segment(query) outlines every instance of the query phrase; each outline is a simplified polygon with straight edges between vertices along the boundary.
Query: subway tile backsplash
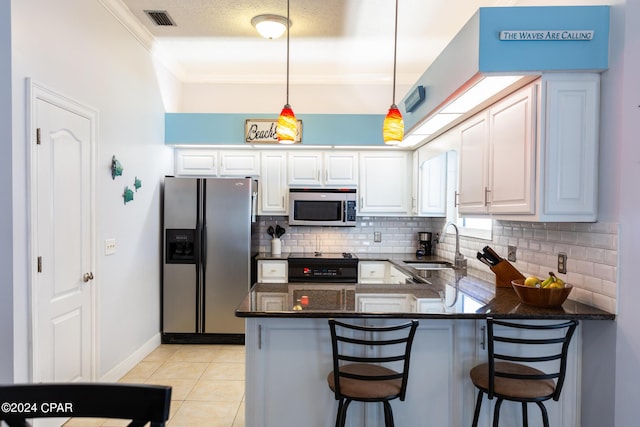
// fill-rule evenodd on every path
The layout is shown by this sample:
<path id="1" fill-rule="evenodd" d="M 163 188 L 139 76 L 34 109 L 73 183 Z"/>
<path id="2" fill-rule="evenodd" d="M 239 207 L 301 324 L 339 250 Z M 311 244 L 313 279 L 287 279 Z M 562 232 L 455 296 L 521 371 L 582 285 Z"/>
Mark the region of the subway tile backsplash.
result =
<path id="1" fill-rule="evenodd" d="M 618 261 L 618 225 L 610 223 L 536 223 L 512 221 L 494 221 L 492 241 L 465 237 L 460 238 L 461 251 L 468 260 L 469 275 L 490 282 L 495 282 L 495 275 L 474 256 L 488 244 L 506 259 L 508 245 L 517 246 L 517 260 L 513 265 L 524 274 L 545 277 L 550 270 L 575 287 L 570 298 L 610 312 L 616 312 Z M 287 217 L 277 216 L 260 216 L 254 226 L 254 250 L 269 253 L 271 249 L 271 238 L 267 233 L 268 227 L 278 224 L 285 228 L 286 232 L 281 238 L 283 252 L 332 252 L 414 254 L 418 247 L 418 232 L 425 231 L 440 233 L 445 223 L 444 218 L 387 217 L 358 217 L 357 227 L 322 227 L 288 226 Z M 452 234 L 448 234 L 442 243 L 434 245 L 434 254 L 452 261 L 456 242 Z M 557 257 L 560 252 L 567 253 L 567 274 L 557 274 Z M 381 242 L 374 242 L 374 232 L 381 232 Z"/>

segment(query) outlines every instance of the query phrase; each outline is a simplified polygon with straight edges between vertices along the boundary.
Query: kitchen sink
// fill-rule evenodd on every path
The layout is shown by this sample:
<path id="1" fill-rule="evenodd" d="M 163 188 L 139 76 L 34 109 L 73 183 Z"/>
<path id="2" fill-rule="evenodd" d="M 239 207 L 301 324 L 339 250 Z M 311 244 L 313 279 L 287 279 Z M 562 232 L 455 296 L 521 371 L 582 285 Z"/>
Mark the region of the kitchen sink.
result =
<path id="1" fill-rule="evenodd" d="M 412 268 L 419 270 L 437 270 L 452 269 L 454 264 L 444 261 L 434 261 L 424 262 L 408 261 L 404 261 L 405 265 Z"/>

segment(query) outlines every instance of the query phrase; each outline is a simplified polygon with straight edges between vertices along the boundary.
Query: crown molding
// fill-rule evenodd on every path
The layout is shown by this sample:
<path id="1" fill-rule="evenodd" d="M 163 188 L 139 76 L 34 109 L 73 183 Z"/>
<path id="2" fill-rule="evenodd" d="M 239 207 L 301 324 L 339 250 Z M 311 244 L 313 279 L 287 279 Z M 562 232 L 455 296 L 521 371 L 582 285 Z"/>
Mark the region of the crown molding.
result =
<path id="1" fill-rule="evenodd" d="M 154 43 L 154 37 L 138 20 L 121 0 L 98 0 L 116 19 L 120 23 L 148 50 L 151 51 Z"/>

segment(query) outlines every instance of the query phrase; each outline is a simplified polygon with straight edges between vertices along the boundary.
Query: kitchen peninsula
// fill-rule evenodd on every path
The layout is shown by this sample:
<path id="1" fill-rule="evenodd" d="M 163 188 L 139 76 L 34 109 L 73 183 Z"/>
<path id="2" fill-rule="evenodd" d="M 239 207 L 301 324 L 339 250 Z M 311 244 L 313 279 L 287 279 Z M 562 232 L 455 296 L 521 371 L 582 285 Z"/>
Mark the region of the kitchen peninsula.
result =
<path id="1" fill-rule="evenodd" d="M 515 320 L 524 319 L 539 321 L 566 319 L 591 320 L 614 320 L 614 315 L 571 300 L 566 301 L 561 308 L 543 309 L 522 305 L 511 288 L 499 288 L 489 297 L 475 290 L 487 285 L 469 277 L 462 277 L 451 269 L 424 272 L 410 267 L 401 261 L 378 257 L 411 277 L 403 283 L 366 284 L 362 283 L 256 283 L 236 312 L 237 316 L 246 318 L 246 426 L 292 426 L 327 427 L 333 425 L 337 404 L 325 380 L 331 369 L 331 347 L 327 318 L 348 318 L 352 321 L 367 324 L 389 324 L 412 318 L 420 321 L 413 348 L 407 399 L 403 402 L 393 401 L 394 415 L 398 426 L 427 425 L 448 426 L 471 425 L 475 393 L 468 375 L 470 368 L 486 357 L 484 319 L 490 316 Z M 571 344 L 570 361 L 564 390 L 559 402 L 547 405 L 552 425 L 580 426 L 581 336 L 579 331 Z M 364 427 L 383 425 L 379 405 L 365 405 L 354 402 L 350 410 L 348 425 Z M 501 419 L 519 420 L 520 406 L 504 402 Z M 489 426 L 490 405 L 484 405 L 480 425 Z M 536 425 L 537 411 L 530 411 L 532 425 Z"/>

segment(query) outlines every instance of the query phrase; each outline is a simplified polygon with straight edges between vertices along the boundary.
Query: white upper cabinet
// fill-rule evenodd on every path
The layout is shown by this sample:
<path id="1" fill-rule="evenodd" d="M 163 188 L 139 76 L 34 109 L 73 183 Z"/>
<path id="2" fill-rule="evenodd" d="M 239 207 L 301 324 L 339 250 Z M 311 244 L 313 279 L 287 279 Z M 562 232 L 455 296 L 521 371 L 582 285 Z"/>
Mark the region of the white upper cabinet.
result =
<path id="1" fill-rule="evenodd" d="M 458 198 L 459 214 L 476 213 L 487 213 L 487 203 L 488 181 L 487 177 L 489 136 L 488 127 L 488 116 L 486 112 L 482 112 L 463 123 L 460 127 L 460 157 Z"/>
<path id="2" fill-rule="evenodd" d="M 220 176 L 246 177 L 250 176 L 255 177 L 260 175 L 260 154 L 257 152 L 235 151 L 220 151 Z"/>
<path id="3" fill-rule="evenodd" d="M 176 149 L 174 153 L 175 168 L 174 172 L 176 176 L 217 176 L 218 170 L 218 152 L 214 150 L 204 149 Z"/>
<path id="4" fill-rule="evenodd" d="M 256 177 L 260 175 L 260 153 L 255 151 L 235 150 L 197 149 L 185 148 L 177 148 L 175 151 L 175 176 L 182 176 L 232 177 Z"/>
<path id="5" fill-rule="evenodd" d="M 288 165 L 289 185 L 312 186 L 357 186 L 357 172 L 358 158 L 357 153 L 349 152 L 321 152 L 299 151 L 288 153 Z"/>
<path id="6" fill-rule="evenodd" d="M 459 214 L 514 213 L 533 213 L 533 189 L 534 177 L 533 173 L 535 129 L 535 94 L 537 85 L 531 85 L 520 90 L 473 117 L 460 126 L 461 151 L 460 158 Z"/>
<path id="7" fill-rule="evenodd" d="M 360 199 L 359 212 L 363 214 L 392 214 L 407 215 L 410 211 L 410 205 L 409 201 L 411 193 L 410 177 L 411 173 L 411 156 L 408 152 L 385 151 L 378 152 L 368 152 L 360 154 L 360 176 L 358 190 Z"/>
<path id="8" fill-rule="evenodd" d="M 542 136 L 539 156 L 543 172 L 538 183 L 539 190 L 542 194 L 539 218 L 545 221 L 561 221 L 565 218 L 570 218 L 575 221 L 595 221 L 597 217 L 597 203 L 599 132 L 600 76 L 596 74 L 560 75 L 553 74 L 543 77 L 544 98 L 542 102 L 545 112 L 542 118 Z"/>
<path id="9" fill-rule="evenodd" d="M 459 214 L 473 216 L 489 214 L 494 218 L 528 221 L 588 222 L 597 220 L 597 187 L 599 100 L 599 75 L 590 73 L 546 74 L 539 81 L 521 89 L 464 122 L 458 128 L 460 137 Z"/>
<path id="10" fill-rule="evenodd" d="M 489 211 L 495 214 L 504 213 L 531 214 L 534 208 L 534 191 L 535 175 L 534 171 L 535 151 L 535 137 L 536 97 L 538 85 L 534 84 L 519 91 L 493 106 L 489 110 L 489 145 L 488 190 Z"/>
<path id="11" fill-rule="evenodd" d="M 330 186 L 340 186 L 338 185 L 355 186 L 358 182 L 358 153 L 354 152 L 349 152 L 337 151 L 335 152 L 328 152 L 324 153 L 325 172 L 324 183 Z"/>
<path id="12" fill-rule="evenodd" d="M 418 214 L 422 216 L 441 217 L 446 216 L 447 169 L 447 153 L 446 152 L 423 161 L 419 158 L 418 183 L 419 192 L 418 197 Z"/>
<path id="13" fill-rule="evenodd" d="M 299 152 L 292 152 L 288 153 L 288 181 L 290 185 L 321 186 L 323 181 L 323 171 L 322 152 L 315 152 L 301 151 Z"/>
<path id="14" fill-rule="evenodd" d="M 286 153 L 278 151 L 279 152 L 263 152 L 261 156 L 261 172 L 259 181 L 259 187 L 258 196 L 260 200 L 260 205 L 259 214 L 276 214 L 287 215 L 287 206 L 288 190 L 286 176 Z"/>

